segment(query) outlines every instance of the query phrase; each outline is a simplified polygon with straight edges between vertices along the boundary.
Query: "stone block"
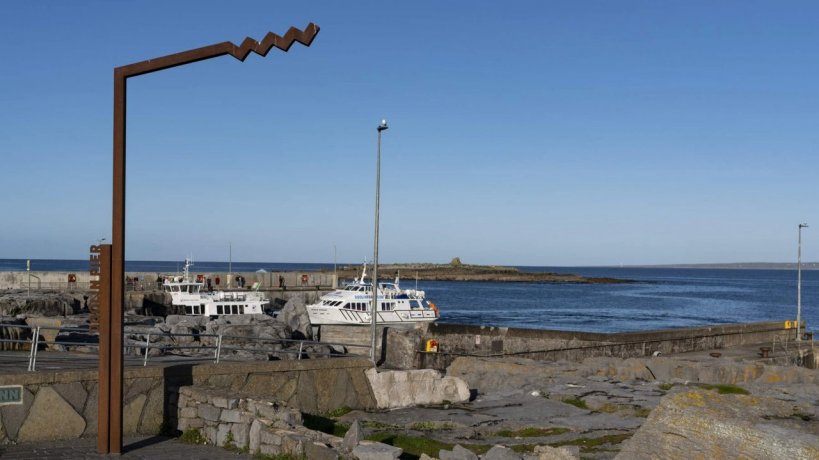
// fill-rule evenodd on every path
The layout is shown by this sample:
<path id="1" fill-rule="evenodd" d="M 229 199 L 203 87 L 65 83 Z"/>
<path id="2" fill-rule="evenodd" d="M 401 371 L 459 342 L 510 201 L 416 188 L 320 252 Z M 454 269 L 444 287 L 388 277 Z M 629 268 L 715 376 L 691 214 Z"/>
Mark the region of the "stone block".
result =
<path id="1" fill-rule="evenodd" d="M 123 434 L 136 434 L 147 397 L 145 394 L 139 394 L 132 400 L 125 405 L 123 409 Z"/>
<path id="2" fill-rule="evenodd" d="M 355 447 L 360 443 L 363 438 L 363 434 L 358 419 L 357 419 L 352 422 L 350 427 L 344 437 L 342 444 L 342 448 L 347 452 L 352 452 Z"/>
<path id="3" fill-rule="evenodd" d="M 234 441 L 236 447 L 243 448 L 249 445 L 249 435 L 250 425 L 247 423 L 235 423 L 230 425 L 230 432 Z"/>
<path id="4" fill-rule="evenodd" d="M 209 444 L 213 445 L 217 445 L 216 441 L 217 439 L 217 430 L 216 426 L 204 426 L 200 431 Z"/>
<path id="5" fill-rule="evenodd" d="M 73 382 L 69 383 L 55 384 L 51 387 L 79 413 L 83 410 L 88 394 L 81 382 Z"/>
<path id="6" fill-rule="evenodd" d="M 238 410 L 232 410 L 226 409 L 221 411 L 221 414 L 219 420 L 223 422 L 234 423 L 238 423 L 242 422 L 243 416 L 242 418 L 243 413 Z"/>
<path id="7" fill-rule="evenodd" d="M 534 449 L 535 458 L 539 460 L 577 460 L 580 458 L 579 453 L 579 446 L 570 446 L 575 448 L 573 449 L 566 446 L 557 448 L 549 446 L 536 446 Z"/>
<path id="8" fill-rule="evenodd" d="M 198 416 L 205 420 L 210 421 L 217 421 L 220 419 L 221 409 L 212 406 L 208 404 L 199 404 L 197 408 Z"/>
<path id="9" fill-rule="evenodd" d="M 7 437 L 13 441 L 17 439 L 18 432 L 30 410 L 34 400 L 34 394 L 29 391 L 25 388 L 23 388 L 22 396 L 23 404 L 19 405 L 14 405 L 0 406 L 0 419 L 4 428 Z"/>
<path id="10" fill-rule="evenodd" d="M 230 425 L 225 423 L 217 425 L 216 436 L 216 445 L 221 447 L 225 447 L 229 438 L 227 437 L 230 432 Z"/>
<path id="11" fill-rule="evenodd" d="M 521 460 L 521 456 L 513 450 L 503 446 L 497 445 L 494 446 L 482 456 L 482 460 Z"/>
<path id="12" fill-rule="evenodd" d="M 50 440 L 78 438 L 85 431 L 86 423 L 82 416 L 51 387 L 41 387 L 36 395 L 25 420 L 19 430 L 17 438 L 17 442 L 32 442 Z"/>
<path id="13" fill-rule="evenodd" d="M 230 398 L 222 396 L 213 396 L 209 399 L 209 403 L 218 408 L 231 409 L 237 409 L 239 400 L 235 398 Z"/>
<path id="14" fill-rule="evenodd" d="M 333 449 L 324 444 L 315 442 L 307 442 L 304 447 L 304 455 L 311 460 L 338 460 L 339 456 Z"/>
<path id="15" fill-rule="evenodd" d="M 198 417 L 198 412 L 197 408 L 193 407 L 184 407 L 179 410 L 179 416 L 185 418 L 194 418 Z"/>
<path id="16" fill-rule="evenodd" d="M 282 446 L 282 436 L 276 433 L 274 433 L 266 429 L 262 429 L 260 432 L 260 444 L 265 444 L 269 445 Z"/>
<path id="17" fill-rule="evenodd" d="M 251 453 L 255 453 L 259 449 L 260 441 L 260 433 L 265 427 L 263 423 L 257 419 L 251 423 L 248 435 L 248 448 Z"/>
<path id="18" fill-rule="evenodd" d="M 148 398 L 143 409 L 143 413 L 139 428 L 139 433 L 146 434 L 156 434 L 160 432 L 164 417 L 164 393 L 161 386 L 157 386 L 148 394 Z"/>
<path id="19" fill-rule="evenodd" d="M 439 460 L 478 460 L 478 456 L 471 451 L 459 445 L 455 445 L 452 451 L 442 450 L 439 451 Z"/>
<path id="20" fill-rule="evenodd" d="M 282 450 L 279 445 L 263 444 L 259 445 L 259 452 L 261 455 L 276 456 L 282 454 Z"/>
<path id="21" fill-rule="evenodd" d="M 377 460 L 398 459 L 403 452 L 403 450 L 399 448 L 380 443 L 370 442 L 359 444 L 352 452 L 354 458 L 361 460 Z M 478 460 L 476 456 L 474 460 Z"/>
<path id="22" fill-rule="evenodd" d="M 304 446 L 309 440 L 305 436 L 292 432 L 282 436 L 282 451 L 287 454 L 298 456 L 304 454 Z"/>

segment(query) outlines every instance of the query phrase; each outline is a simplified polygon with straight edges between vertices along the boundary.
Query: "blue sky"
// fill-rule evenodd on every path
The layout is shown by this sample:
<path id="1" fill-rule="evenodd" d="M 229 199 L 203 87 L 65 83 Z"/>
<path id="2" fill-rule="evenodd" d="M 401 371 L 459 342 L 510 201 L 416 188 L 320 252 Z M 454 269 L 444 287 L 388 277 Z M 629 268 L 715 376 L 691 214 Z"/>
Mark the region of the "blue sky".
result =
<path id="1" fill-rule="evenodd" d="M 795 260 L 798 222 L 819 223 L 819 53 L 819 5 L 814 2 L 577 1 L 553 2 L 418 1 L 414 2 L 20 2 L 4 2 L 0 19 L 0 159 L 0 258 L 84 258 L 89 244 L 110 235 L 113 67 L 228 40 L 234 42 L 315 22 L 322 28 L 311 48 L 295 45 L 287 54 L 274 49 L 265 59 L 252 54 L 243 64 L 228 56 L 129 80 L 128 121 L 127 258 L 141 260 L 226 259 L 231 242 L 235 261 L 332 262 L 334 244 L 340 261 L 356 262 L 372 256 L 376 128 L 381 117 L 390 120 L 382 142 L 381 262 L 431 261 L 531 265 L 643 264 Z M 818 227 L 803 232 L 803 260 L 819 260 Z"/>

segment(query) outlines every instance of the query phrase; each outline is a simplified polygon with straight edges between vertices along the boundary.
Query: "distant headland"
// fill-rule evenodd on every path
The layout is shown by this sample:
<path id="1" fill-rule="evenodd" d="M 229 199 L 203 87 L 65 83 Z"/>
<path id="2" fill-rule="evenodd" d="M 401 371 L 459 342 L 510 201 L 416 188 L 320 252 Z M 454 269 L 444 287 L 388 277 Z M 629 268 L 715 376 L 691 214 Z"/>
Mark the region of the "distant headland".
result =
<path id="1" fill-rule="evenodd" d="M 388 264 L 379 264 L 379 279 L 392 278 L 397 272 L 405 279 L 413 279 L 437 281 L 467 281 L 512 282 L 557 283 L 591 284 L 605 284 L 634 283 L 630 280 L 602 277 L 586 277 L 573 274 L 568 274 L 549 272 L 523 272 L 517 268 L 504 266 L 463 264 L 457 256 L 448 264 L 420 263 Z M 361 275 L 361 265 L 345 265 L 338 268 L 339 278 L 353 278 Z"/>

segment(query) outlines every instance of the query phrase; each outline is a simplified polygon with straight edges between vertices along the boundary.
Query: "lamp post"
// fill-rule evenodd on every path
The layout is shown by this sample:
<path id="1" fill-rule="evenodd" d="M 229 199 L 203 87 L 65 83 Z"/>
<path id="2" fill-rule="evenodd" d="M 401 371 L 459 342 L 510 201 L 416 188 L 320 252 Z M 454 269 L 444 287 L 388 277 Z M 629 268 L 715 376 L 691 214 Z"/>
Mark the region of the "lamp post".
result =
<path id="1" fill-rule="evenodd" d="M 801 333 L 800 335 L 801 327 L 801 238 L 802 228 L 806 228 L 809 226 L 805 223 L 800 223 L 798 226 L 798 252 L 797 275 L 798 279 L 797 284 L 797 317 L 796 319 L 797 323 L 796 327 L 797 331 L 797 335 L 796 340 L 801 342 Z"/>
<path id="2" fill-rule="evenodd" d="M 379 238 L 379 221 L 380 199 L 380 175 L 381 139 L 382 131 L 389 129 L 386 120 L 382 120 L 377 129 L 378 136 L 377 147 L 376 180 L 375 222 L 374 237 L 374 245 L 372 295 L 371 314 L 371 358 L 374 364 L 376 363 L 376 334 L 377 312 L 378 290 L 378 260 Z"/>

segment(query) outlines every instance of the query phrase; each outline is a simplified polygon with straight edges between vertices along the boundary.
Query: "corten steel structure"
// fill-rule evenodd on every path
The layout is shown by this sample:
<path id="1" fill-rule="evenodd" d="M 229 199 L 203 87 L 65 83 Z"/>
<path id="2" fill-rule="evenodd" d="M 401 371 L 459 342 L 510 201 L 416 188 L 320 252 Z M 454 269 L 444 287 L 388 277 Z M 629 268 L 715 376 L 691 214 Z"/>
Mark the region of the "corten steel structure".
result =
<path id="1" fill-rule="evenodd" d="M 230 55 L 243 62 L 252 51 L 264 57 L 274 47 L 286 52 L 296 41 L 309 47 L 320 28 L 311 22 L 303 31 L 292 26 L 283 37 L 269 32 L 260 43 L 249 37 L 238 46 L 229 41 L 119 67 L 114 69 L 114 115 L 112 239 L 110 283 L 110 312 L 104 316 L 106 323 L 100 325 L 100 359 L 99 370 L 100 376 L 99 415 L 97 447 L 99 453 L 122 453 L 122 410 L 123 354 L 122 343 L 123 329 L 125 229 L 126 141 L 126 83 L 128 78 L 217 57 Z M 110 347 L 107 351 L 102 347 Z"/>

